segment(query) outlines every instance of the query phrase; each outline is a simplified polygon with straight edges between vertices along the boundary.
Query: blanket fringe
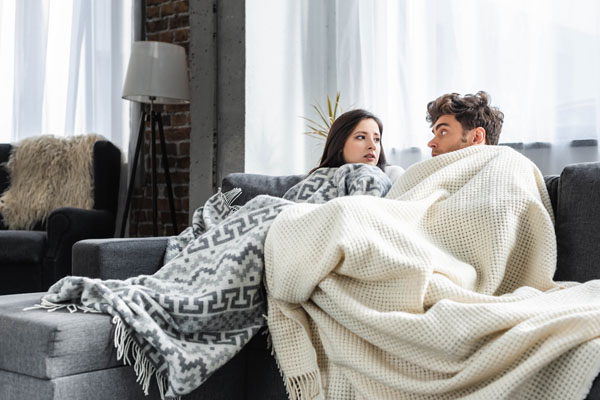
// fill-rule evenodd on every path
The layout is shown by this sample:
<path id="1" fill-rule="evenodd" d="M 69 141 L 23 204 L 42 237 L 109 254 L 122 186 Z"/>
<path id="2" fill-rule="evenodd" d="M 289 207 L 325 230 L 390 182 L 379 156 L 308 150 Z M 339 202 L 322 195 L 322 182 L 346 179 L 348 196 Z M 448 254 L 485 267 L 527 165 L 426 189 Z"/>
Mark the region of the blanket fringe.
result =
<path id="1" fill-rule="evenodd" d="M 267 335 L 268 348 L 271 350 L 271 354 L 275 359 L 280 374 L 284 379 L 285 387 L 289 400 L 301 400 L 324 399 L 320 383 L 321 377 L 318 369 L 296 377 L 286 377 L 281 367 L 273 345 L 271 335 L 267 324 L 267 329 L 262 333 Z M 265 321 L 269 316 L 263 314 Z"/>
<path id="2" fill-rule="evenodd" d="M 133 366 L 137 378 L 136 382 L 140 384 L 145 395 L 149 395 L 149 390 L 151 379 L 154 376 L 156 380 L 161 399 L 166 400 L 166 390 L 168 386 L 167 378 L 156 370 L 144 354 L 141 348 L 132 338 L 129 331 L 119 316 L 114 316 L 111 322 L 115 325 L 114 340 L 114 344 L 117 349 L 117 360 L 123 360 L 124 365 Z M 175 396 L 173 400 L 181 400 L 181 396 Z M 134 362 L 128 358 L 131 353 Z"/>
<path id="3" fill-rule="evenodd" d="M 290 400 L 308 400 L 318 398 L 316 399 L 322 398 L 321 388 L 319 383 L 320 377 L 319 371 L 318 370 L 294 377 L 286 377 L 285 380 L 286 391 Z"/>
<path id="4" fill-rule="evenodd" d="M 239 210 L 240 206 L 236 205 L 232 205 L 232 204 L 242 193 L 242 189 L 238 187 L 232 189 L 228 191 L 223 193 L 221 190 L 221 187 L 219 187 L 218 192 L 223 198 L 226 206 L 235 212 L 235 211 Z"/>
<path id="5" fill-rule="evenodd" d="M 72 313 L 79 311 L 94 313 L 100 313 L 100 311 L 80 304 L 68 303 L 63 304 L 59 303 L 54 303 L 49 301 L 45 299 L 41 299 L 40 304 L 36 304 L 31 307 L 24 308 L 23 311 L 28 311 L 38 309 L 45 309 L 49 312 L 53 312 L 61 309 L 65 309 Z"/>

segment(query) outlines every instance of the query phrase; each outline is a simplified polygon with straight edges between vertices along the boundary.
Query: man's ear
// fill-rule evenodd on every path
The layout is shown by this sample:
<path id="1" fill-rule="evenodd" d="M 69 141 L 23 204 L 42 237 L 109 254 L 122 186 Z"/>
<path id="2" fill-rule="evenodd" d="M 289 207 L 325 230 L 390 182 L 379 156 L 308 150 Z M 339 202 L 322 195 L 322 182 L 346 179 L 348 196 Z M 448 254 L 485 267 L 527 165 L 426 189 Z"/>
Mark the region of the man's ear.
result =
<path id="1" fill-rule="evenodd" d="M 474 129 L 474 134 L 472 138 L 472 144 L 477 145 L 486 143 L 485 139 L 486 133 L 484 128 L 482 127 L 478 127 Z"/>

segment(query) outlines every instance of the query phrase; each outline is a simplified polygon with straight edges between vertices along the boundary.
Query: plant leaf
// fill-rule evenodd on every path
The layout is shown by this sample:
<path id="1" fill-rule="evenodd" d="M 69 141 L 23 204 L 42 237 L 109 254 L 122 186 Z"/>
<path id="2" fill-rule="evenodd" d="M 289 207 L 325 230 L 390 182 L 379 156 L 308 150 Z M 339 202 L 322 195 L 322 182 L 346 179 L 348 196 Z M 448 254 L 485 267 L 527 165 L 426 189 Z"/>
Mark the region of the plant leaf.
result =
<path id="1" fill-rule="evenodd" d="M 336 112 L 338 107 L 340 95 L 340 91 L 338 91 L 336 95 L 335 104 L 333 114 L 333 119 L 335 122 L 336 116 Z"/>
<path id="2" fill-rule="evenodd" d="M 318 104 L 313 104 L 312 109 L 317 113 L 318 117 L 316 120 L 305 117 L 299 117 L 307 121 L 307 128 L 311 130 L 303 133 L 305 134 L 326 139 L 333 124 L 337 117 L 338 112 L 343 113 L 342 108 L 339 103 L 340 95 L 339 89 L 336 94 L 335 101 L 332 107 L 332 101 L 328 94 L 326 95 L 327 111 Z"/>
<path id="3" fill-rule="evenodd" d="M 329 131 L 329 129 L 327 127 L 320 124 L 319 123 L 305 117 L 300 117 L 306 120 L 309 124 L 307 124 L 307 128 L 309 128 L 316 131 L 318 130 L 321 131 Z"/>
<path id="4" fill-rule="evenodd" d="M 317 112 L 320 118 L 323 122 L 324 126 L 327 127 L 328 125 L 328 120 L 325 116 L 325 114 L 321 108 L 313 105 L 314 108 Z"/>

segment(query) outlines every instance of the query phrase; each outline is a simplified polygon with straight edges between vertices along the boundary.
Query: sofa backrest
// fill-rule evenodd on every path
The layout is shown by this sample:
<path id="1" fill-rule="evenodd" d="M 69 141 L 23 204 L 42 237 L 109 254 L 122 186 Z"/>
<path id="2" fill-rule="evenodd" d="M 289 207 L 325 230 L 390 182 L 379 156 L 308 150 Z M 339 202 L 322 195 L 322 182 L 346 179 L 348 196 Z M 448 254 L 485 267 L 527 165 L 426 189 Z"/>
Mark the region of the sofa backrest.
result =
<path id="1" fill-rule="evenodd" d="M 307 175 L 272 176 L 268 175 L 241 173 L 230 173 L 222 180 L 222 191 L 225 192 L 237 187 L 242 189 L 242 193 L 233 204 L 242 205 L 258 195 L 263 194 L 280 197 L 290 188 L 304 178 Z M 551 200 L 554 212 L 556 213 L 556 204 L 559 176 L 553 175 L 544 177 Z"/>
<path id="2" fill-rule="evenodd" d="M 558 250 L 557 272 L 554 280 L 562 280 L 583 282 L 600 278 L 600 214 L 600 162 L 592 162 L 569 165 L 564 168 L 557 184 L 556 210 L 555 215 L 556 222 L 555 227 Z"/>
<path id="3" fill-rule="evenodd" d="M 556 222 L 555 226 L 558 251 L 557 269 L 554 280 L 577 281 L 582 282 L 600 278 L 600 211 L 600 162 L 568 165 L 559 176 L 548 176 L 544 177 L 551 200 Z M 266 194 L 274 196 L 281 196 L 292 186 L 305 177 L 305 175 L 273 176 L 239 173 L 226 175 L 222 183 L 222 190 L 227 191 L 235 187 L 242 188 L 242 193 L 234 204 L 242 205 L 259 194 Z"/>
<path id="4" fill-rule="evenodd" d="M 234 188 L 242 188 L 242 193 L 233 204 L 238 205 L 242 205 L 258 195 L 264 194 L 272 196 L 281 197 L 291 187 L 302 180 L 307 175 L 271 176 L 267 175 L 240 173 L 233 173 L 227 175 L 222 182 L 222 191 L 226 192 Z"/>

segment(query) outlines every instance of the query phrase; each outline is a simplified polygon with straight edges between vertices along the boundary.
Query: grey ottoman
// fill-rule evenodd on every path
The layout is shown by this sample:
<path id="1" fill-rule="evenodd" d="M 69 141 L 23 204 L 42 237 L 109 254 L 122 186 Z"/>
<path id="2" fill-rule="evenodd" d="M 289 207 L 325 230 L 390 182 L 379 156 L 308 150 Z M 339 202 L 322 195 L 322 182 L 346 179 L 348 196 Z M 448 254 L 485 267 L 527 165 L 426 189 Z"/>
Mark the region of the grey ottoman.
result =
<path id="1" fill-rule="evenodd" d="M 136 380 L 133 368 L 116 360 L 116 350 L 113 344 L 113 326 L 109 315 L 79 312 L 73 313 L 64 310 L 49 312 L 40 309 L 27 311 L 22 310 L 38 303 L 43 293 L 32 293 L 0 296 L 0 399 L 23 400 L 83 400 L 135 399 L 156 400 L 160 398 L 154 379 L 150 391 L 150 395 L 146 397 Z M 243 398 L 244 378 L 236 375 L 245 363 L 245 353 L 237 356 L 217 372 L 200 388 L 183 399 L 230 399 Z"/>

